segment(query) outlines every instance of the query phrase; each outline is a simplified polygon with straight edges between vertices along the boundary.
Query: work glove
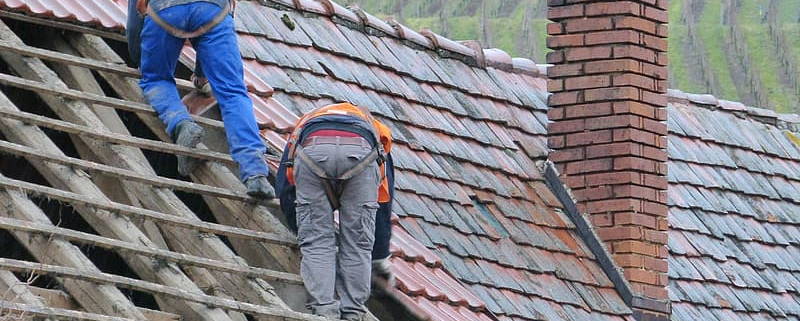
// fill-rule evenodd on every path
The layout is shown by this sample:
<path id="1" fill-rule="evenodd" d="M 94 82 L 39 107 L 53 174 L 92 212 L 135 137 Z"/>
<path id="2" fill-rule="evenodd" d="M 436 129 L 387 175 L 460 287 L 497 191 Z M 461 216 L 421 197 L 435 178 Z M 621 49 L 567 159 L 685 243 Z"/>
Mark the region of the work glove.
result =
<path id="1" fill-rule="evenodd" d="M 387 284 L 386 289 L 390 290 L 394 288 L 396 284 L 395 277 L 394 273 L 391 270 L 391 263 L 389 257 L 382 259 L 377 259 L 372 261 L 372 272 L 373 280 L 379 278 L 384 279 Z"/>

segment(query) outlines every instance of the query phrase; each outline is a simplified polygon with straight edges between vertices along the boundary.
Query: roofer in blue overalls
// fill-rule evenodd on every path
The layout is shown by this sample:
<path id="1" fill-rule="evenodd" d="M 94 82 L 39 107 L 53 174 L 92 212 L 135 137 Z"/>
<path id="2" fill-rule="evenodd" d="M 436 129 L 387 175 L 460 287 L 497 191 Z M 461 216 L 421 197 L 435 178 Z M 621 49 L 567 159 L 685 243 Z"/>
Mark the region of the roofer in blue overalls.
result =
<path id="1" fill-rule="evenodd" d="M 275 198 L 275 191 L 267 180 L 268 168 L 264 158 L 266 147 L 260 137 L 252 106 L 243 77 L 243 67 L 232 16 L 234 3 L 227 0 L 138 0 L 135 7 L 129 4 L 129 48 L 136 63 L 137 48 L 141 50 L 140 62 L 142 77 L 139 84 L 148 103 L 152 105 L 166 125 L 166 131 L 177 145 L 194 148 L 201 142 L 204 134 L 203 128 L 194 122 L 180 98 L 174 79 L 174 73 L 180 52 L 188 38 L 197 53 L 197 62 L 206 67 L 202 69 L 219 104 L 232 157 L 239 164 L 240 178 L 247 188 L 247 195 L 260 198 Z M 178 155 L 178 172 L 185 176 L 189 175 L 197 165 L 198 159 Z M 135 45 L 137 35 L 141 37 L 141 48 Z M 140 34 L 136 29 L 138 21 L 142 23 Z M 137 20 L 134 14 L 144 16 L 144 20 Z"/>

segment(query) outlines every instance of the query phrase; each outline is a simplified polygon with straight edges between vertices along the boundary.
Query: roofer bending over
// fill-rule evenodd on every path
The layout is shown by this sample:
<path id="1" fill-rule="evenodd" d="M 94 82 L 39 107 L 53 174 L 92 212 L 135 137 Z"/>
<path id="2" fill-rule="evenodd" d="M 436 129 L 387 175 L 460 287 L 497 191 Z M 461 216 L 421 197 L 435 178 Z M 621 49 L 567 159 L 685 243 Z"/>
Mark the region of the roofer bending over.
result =
<path id="1" fill-rule="evenodd" d="M 266 147 L 259 136 L 252 105 L 243 78 L 243 68 L 232 17 L 233 3 L 226 0 L 138 0 L 137 11 L 145 15 L 141 32 L 141 68 L 142 76 L 140 83 L 145 98 L 155 109 L 167 127 L 167 132 L 176 144 L 194 148 L 200 143 L 204 134 L 204 129 L 195 123 L 182 103 L 173 78 L 180 51 L 188 38 L 197 52 L 197 61 L 206 67 L 203 71 L 219 104 L 232 157 L 239 164 L 240 178 L 246 186 L 248 195 L 261 198 L 275 198 L 274 190 L 267 180 L 268 168 L 264 158 Z M 189 176 L 199 160 L 185 156 L 178 156 L 178 173 Z M 129 36 L 135 38 L 135 31 L 131 30 Z"/>
<path id="2" fill-rule="evenodd" d="M 391 133 L 387 127 L 373 118 L 367 109 L 344 103 L 319 108 L 306 114 L 297 122 L 284 150 L 276 180 L 281 206 L 291 228 L 296 229 L 302 255 L 301 272 L 308 296 L 306 305 L 314 314 L 334 319 L 363 320 L 366 310 L 365 303 L 370 294 L 370 273 L 392 280 L 388 263 L 391 232 L 390 219 L 393 190 L 393 167 L 389 153 L 391 146 Z M 339 230 L 336 236 L 333 211 L 339 209 Z"/>

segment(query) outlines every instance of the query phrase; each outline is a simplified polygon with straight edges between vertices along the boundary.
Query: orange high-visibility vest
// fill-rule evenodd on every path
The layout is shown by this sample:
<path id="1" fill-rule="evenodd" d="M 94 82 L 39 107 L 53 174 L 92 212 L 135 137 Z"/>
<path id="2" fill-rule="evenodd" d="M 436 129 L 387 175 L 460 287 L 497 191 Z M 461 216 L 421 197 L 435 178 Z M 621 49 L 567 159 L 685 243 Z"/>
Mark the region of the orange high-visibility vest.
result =
<path id="1" fill-rule="evenodd" d="M 329 115 L 355 116 L 363 119 L 373 125 L 373 133 L 375 136 L 375 142 L 381 145 L 377 147 L 385 154 L 389 154 L 391 147 L 391 133 L 388 127 L 372 117 L 368 110 L 353 105 L 349 103 L 340 103 L 321 107 L 306 114 L 298 120 L 287 142 L 289 154 L 288 161 L 294 162 L 294 153 L 298 138 L 305 124 L 310 120 L 317 117 Z M 385 174 L 385 165 L 381 161 L 380 166 L 382 178 L 378 190 L 378 202 L 383 203 L 390 201 L 388 181 Z M 295 185 L 293 174 L 293 167 L 288 166 L 286 170 L 287 181 L 292 185 Z"/>

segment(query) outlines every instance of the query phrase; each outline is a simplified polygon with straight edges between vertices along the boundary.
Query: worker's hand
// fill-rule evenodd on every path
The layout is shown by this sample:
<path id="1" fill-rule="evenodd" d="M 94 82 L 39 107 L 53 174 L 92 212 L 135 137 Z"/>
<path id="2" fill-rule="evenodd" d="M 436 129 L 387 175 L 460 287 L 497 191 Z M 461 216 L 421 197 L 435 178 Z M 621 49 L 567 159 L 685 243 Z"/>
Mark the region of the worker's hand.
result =
<path id="1" fill-rule="evenodd" d="M 395 278 L 394 274 L 391 270 L 391 263 L 389 260 L 389 256 L 388 258 L 373 260 L 372 263 L 372 273 L 373 279 L 378 278 L 384 279 L 387 284 L 386 290 L 392 290 L 395 286 Z"/>

